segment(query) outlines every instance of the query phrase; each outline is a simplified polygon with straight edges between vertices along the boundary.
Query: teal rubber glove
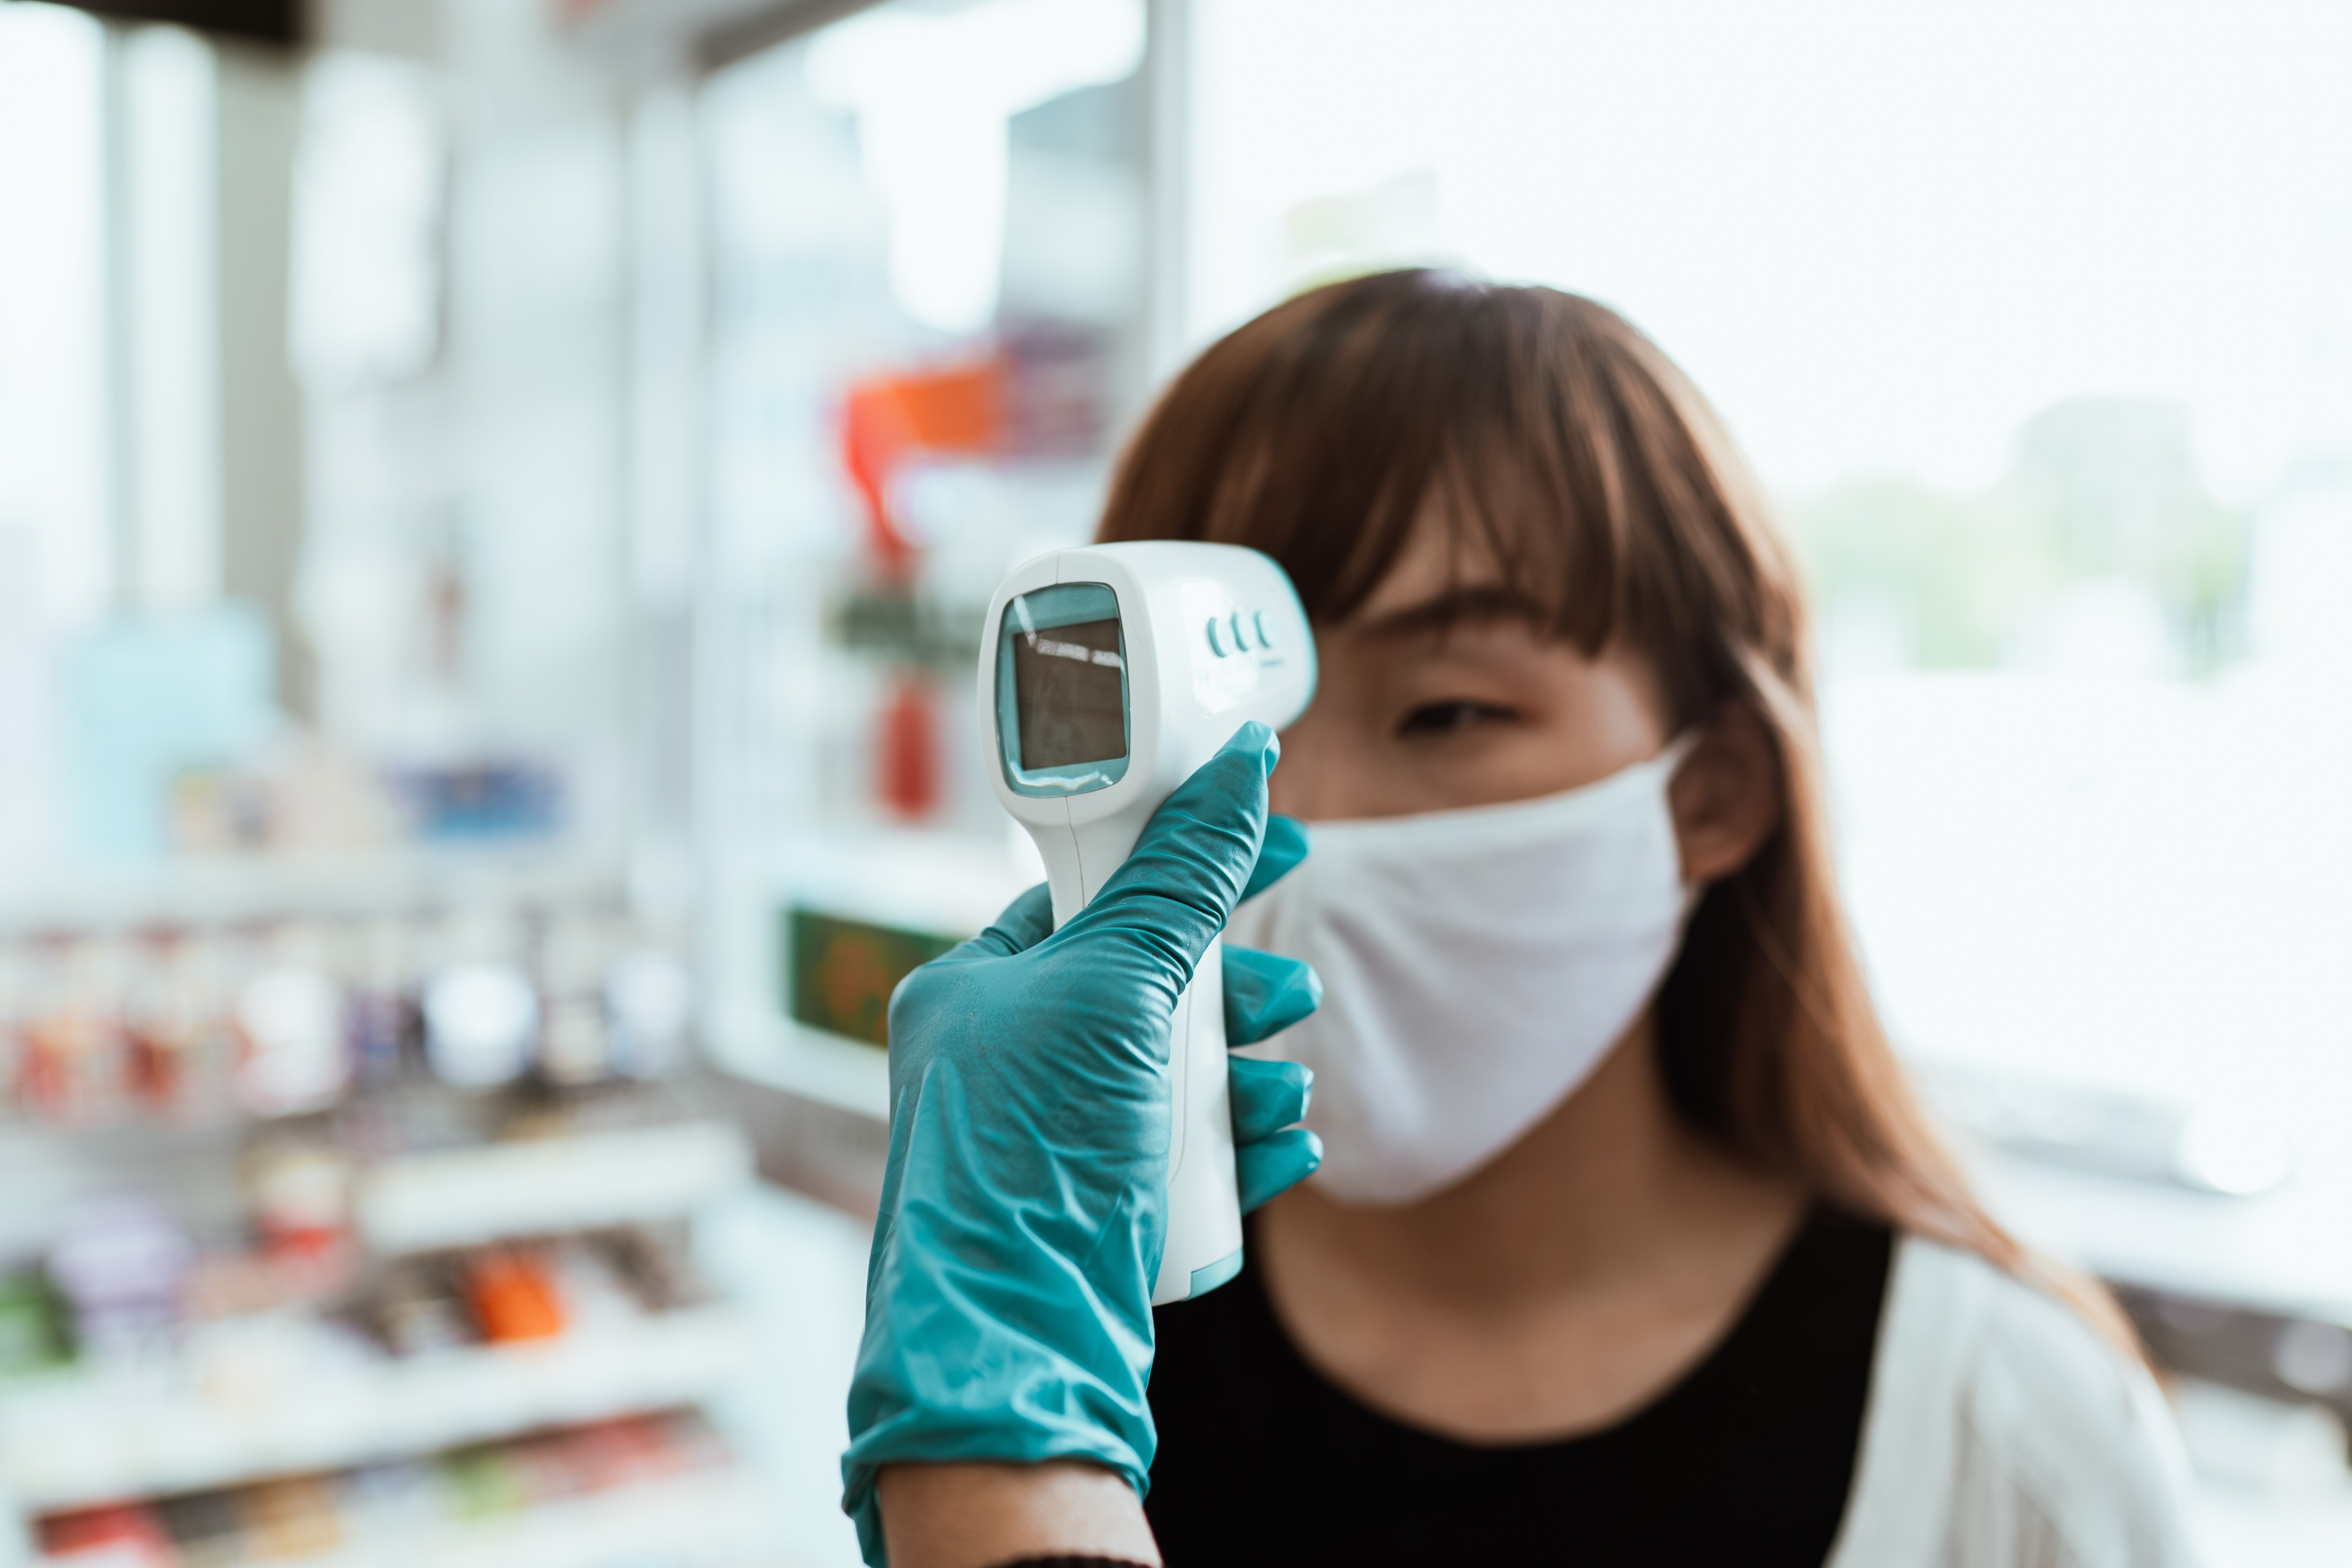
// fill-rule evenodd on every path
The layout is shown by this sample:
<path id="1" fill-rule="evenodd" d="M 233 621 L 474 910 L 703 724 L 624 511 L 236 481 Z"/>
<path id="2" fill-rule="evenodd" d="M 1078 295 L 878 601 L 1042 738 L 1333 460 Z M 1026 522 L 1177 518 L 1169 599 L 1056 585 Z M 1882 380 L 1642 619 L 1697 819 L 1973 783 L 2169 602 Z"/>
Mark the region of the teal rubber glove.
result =
<path id="1" fill-rule="evenodd" d="M 1156 1440 L 1145 1392 L 1153 1352 L 1150 1293 L 1163 1247 L 1171 1112 L 1169 1025 L 1179 994 L 1235 904 L 1298 862 L 1305 839 L 1294 823 L 1268 830 L 1265 783 L 1280 752 L 1271 731 L 1251 723 L 1169 797 L 1102 892 L 1056 932 L 1045 888 L 1023 895 L 988 931 L 910 974 L 893 997 L 889 1016 L 892 1135 L 868 1276 L 866 1325 L 849 1399 L 845 1500 L 869 1563 L 885 1563 L 874 1479 L 889 1463 L 1096 1461 L 1144 1492 Z M 1259 1203 L 1314 1169 L 1320 1149 L 1302 1127 L 1308 1079 L 1296 1065 L 1232 1058 L 1237 1157 L 1244 1204 Z M 1244 1045 L 1307 1016 L 1320 989 L 1305 964 L 1244 950 L 1226 952 L 1229 1039 Z"/>
<path id="2" fill-rule="evenodd" d="M 1323 1159 L 1319 1138 L 1302 1125 L 1311 1090 L 1312 1070 L 1299 1063 L 1228 1057 L 1229 1087 L 1241 1209 L 1247 1214 L 1314 1172 Z M 1303 962 L 1227 944 L 1223 955 L 1224 1013 L 1229 1047 L 1252 1045 L 1304 1019 L 1319 1005 L 1322 986 L 1313 970 Z M 1294 820 L 1277 816 L 1269 818 L 1265 848 L 1244 897 L 1253 896 L 1296 865 L 1306 853 L 1305 833 Z"/>

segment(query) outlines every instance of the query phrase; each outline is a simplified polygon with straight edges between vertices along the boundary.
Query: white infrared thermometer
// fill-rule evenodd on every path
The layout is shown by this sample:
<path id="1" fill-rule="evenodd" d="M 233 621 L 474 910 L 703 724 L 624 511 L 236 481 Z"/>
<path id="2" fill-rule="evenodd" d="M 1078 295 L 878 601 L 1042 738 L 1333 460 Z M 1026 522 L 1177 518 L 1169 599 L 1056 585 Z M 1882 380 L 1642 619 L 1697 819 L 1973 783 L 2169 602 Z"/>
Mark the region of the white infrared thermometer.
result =
<path id="1" fill-rule="evenodd" d="M 1280 731 L 1304 712 L 1316 685 L 1315 645 L 1289 578 L 1267 555 L 1240 546 L 1151 541 L 1075 548 L 1038 556 L 1015 568 L 997 589 L 987 615 L 980 659 L 980 703 L 987 722 L 987 769 L 1001 804 L 1033 837 L 1046 868 L 1056 928 L 1084 908 L 1128 858 L 1148 821 L 1172 791 L 1251 720 Z M 1167 1246 L 1151 1300 L 1156 1306 L 1205 1292 L 1239 1272 L 1243 1244 L 1228 1091 L 1221 941 L 1213 941 L 1176 1006 L 1171 1036 L 1171 1105 Z"/>

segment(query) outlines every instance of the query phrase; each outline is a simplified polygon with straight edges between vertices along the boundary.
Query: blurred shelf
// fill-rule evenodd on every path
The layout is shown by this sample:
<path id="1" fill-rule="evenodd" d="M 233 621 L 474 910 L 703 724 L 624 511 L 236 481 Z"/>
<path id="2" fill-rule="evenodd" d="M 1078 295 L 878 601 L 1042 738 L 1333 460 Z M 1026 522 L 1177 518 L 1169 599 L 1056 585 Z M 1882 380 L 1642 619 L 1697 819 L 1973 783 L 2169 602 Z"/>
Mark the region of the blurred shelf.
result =
<path id="1" fill-rule="evenodd" d="M 756 1560 L 761 1513 L 758 1489 L 750 1476 L 731 1471 L 643 1482 L 612 1491 L 546 1503 L 509 1516 L 371 1540 L 331 1553 L 298 1559 L 272 1558 L 275 1568 L 406 1568 L 424 1563 L 437 1568 L 604 1568 L 624 1562 L 654 1562 L 677 1568 L 716 1568 Z"/>
<path id="2" fill-rule="evenodd" d="M 1977 1149 L 1969 1162 L 1971 1176 L 1993 1214 L 2027 1243 L 2116 1282 L 2221 1305 L 2352 1327 L 2352 1249 L 2343 1246 L 2347 1226 L 2352 1224 L 2352 1175 L 2341 1155 L 2326 1162 L 2309 1160 L 2279 1188 L 2252 1197 L 2233 1197 L 2065 1168 L 1998 1150 Z"/>
<path id="3" fill-rule="evenodd" d="M 366 916 L 454 906 L 549 903 L 615 896 L 625 887 L 624 866 L 618 855 L 544 846 L 413 849 L 341 855 L 186 858 L 143 864 L 49 866 L 15 872 L 0 882 L 0 932 L 120 931 L 148 925 L 230 923 L 294 916 Z"/>
<path id="4" fill-rule="evenodd" d="M 307 1368 L 266 1384 L 215 1393 L 163 1386 L 136 1368 L 118 1374 L 72 1375 L 0 1392 L 0 1489 L 26 1514 L 220 1487 L 268 1478 L 339 1469 L 520 1435 L 540 1428 L 675 1408 L 709 1396 L 737 1378 L 751 1352 L 747 1331 L 735 1312 L 709 1306 L 625 1324 L 577 1330 L 542 1344 L 465 1349 L 403 1361 Z"/>
<path id="5" fill-rule="evenodd" d="M 752 1478 L 738 1470 L 645 1482 L 606 1493 L 547 1503 L 511 1516 L 362 1543 L 331 1555 L 301 1560 L 286 1568 L 391 1568 L 425 1563 L 443 1568 L 601 1568 L 615 1563 L 643 1561 L 702 1568 L 748 1562 L 758 1555 L 760 1494 Z"/>
<path id="6" fill-rule="evenodd" d="M 645 1480 L 609 1491 L 541 1503 L 510 1514 L 472 1521 L 395 1530 L 325 1552 L 267 1557 L 273 1568 L 394 1568 L 426 1563 L 441 1568 L 596 1568 L 625 1562 L 656 1562 L 675 1568 L 719 1568 L 757 1560 L 761 1500 L 750 1477 L 733 1470 Z M 37 1563 L 88 1563 L 81 1558 L 36 1559 Z"/>
<path id="7" fill-rule="evenodd" d="M 746 1003 L 723 1011 L 712 1028 L 713 1051 L 723 1068 L 752 1082 L 885 1122 L 889 1117 L 887 1057 L 881 1047 L 799 1025 L 757 1005 Z"/>
<path id="8" fill-rule="evenodd" d="M 743 1189 L 753 1180 L 753 1151 L 746 1135 L 732 1123 L 711 1121 L 583 1133 L 398 1157 L 372 1168 L 362 1180 L 356 1199 L 357 1226 L 368 1247 L 380 1254 L 414 1252 L 676 1218 Z"/>
<path id="9" fill-rule="evenodd" d="M 799 835 L 785 840 L 774 852 L 772 892 L 779 907 L 798 905 L 838 916 L 961 938 L 982 931 L 1018 894 L 1045 879 L 1043 864 L 1032 841 L 1008 819 L 989 832 L 871 826 Z"/>

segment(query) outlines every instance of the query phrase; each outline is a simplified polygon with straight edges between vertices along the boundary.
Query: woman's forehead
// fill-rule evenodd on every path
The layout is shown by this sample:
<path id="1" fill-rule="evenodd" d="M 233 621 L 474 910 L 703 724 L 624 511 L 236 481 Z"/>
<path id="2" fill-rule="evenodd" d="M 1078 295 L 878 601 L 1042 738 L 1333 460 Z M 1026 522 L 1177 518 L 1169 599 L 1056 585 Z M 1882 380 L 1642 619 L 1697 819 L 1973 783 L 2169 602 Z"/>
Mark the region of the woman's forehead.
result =
<path id="1" fill-rule="evenodd" d="M 1370 627 L 1424 618 L 1423 612 L 1453 600 L 1494 601 L 1515 596 L 1508 576 L 1483 530 L 1455 527 L 1434 497 L 1419 510 L 1406 540 L 1387 572 L 1349 619 L 1349 624 Z"/>

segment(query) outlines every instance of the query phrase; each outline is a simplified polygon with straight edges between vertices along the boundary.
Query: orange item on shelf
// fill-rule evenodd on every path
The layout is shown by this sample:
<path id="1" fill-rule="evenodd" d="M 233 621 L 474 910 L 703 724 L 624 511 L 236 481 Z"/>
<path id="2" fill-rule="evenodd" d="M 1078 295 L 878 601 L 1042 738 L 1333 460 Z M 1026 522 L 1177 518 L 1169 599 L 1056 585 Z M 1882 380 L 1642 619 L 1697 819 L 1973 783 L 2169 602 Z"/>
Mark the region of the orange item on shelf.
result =
<path id="1" fill-rule="evenodd" d="M 887 575 L 902 578 L 911 565 L 918 546 L 892 508 L 891 481 L 901 466 L 923 457 L 987 455 L 1003 446 L 1009 362 L 992 357 L 978 363 L 947 370 L 872 377 L 851 384 L 844 399 L 841 430 L 845 467 L 865 503 L 871 553 Z"/>
<path id="2" fill-rule="evenodd" d="M 466 1271 L 466 1297 L 485 1340 L 494 1344 L 553 1338 L 564 1331 L 565 1321 L 552 1274 L 538 1261 L 521 1253 L 502 1250 L 487 1253 L 471 1261 Z"/>

